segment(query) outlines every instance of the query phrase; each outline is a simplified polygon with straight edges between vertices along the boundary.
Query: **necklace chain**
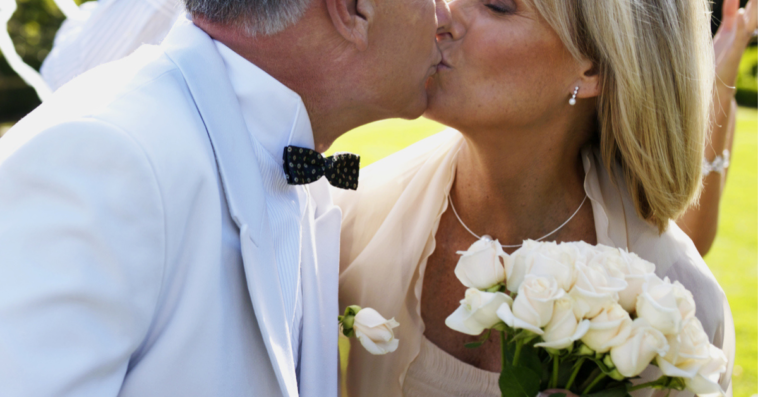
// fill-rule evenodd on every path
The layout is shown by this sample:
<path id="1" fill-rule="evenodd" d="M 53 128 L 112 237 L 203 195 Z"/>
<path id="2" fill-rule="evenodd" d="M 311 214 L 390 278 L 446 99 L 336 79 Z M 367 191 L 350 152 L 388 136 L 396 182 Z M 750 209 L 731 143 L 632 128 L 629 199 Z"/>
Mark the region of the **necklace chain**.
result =
<path id="1" fill-rule="evenodd" d="M 575 212 L 562 224 L 557 228 L 551 232 L 535 240 L 536 241 L 541 241 L 557 232 L 570 222 L 578 213 L 581 208 L 582 208 L 588 197 L 585 193 L 585 197 Z M 472 235 L 478 239 L 482 239 L 482 237 L 473 232 L 462 220 L 456 210 L 452 200 L 452 195 L 449 195 L 448 197 L 451 208 L 456 217 L 462 226 Z M 516 245 L 508 245 L 500 244 L 504 248 L 520 248 L 524 243 Z"/>

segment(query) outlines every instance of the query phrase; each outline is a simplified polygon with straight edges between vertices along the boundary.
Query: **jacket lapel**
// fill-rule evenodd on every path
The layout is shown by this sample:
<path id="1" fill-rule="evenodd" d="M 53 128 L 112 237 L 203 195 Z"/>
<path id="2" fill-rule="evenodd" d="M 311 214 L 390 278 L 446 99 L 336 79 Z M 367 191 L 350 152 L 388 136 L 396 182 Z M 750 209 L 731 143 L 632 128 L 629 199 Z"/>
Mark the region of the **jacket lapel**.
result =
<path id="1" fill-rule="evenodd" d="M 190 21 L 182 18 L 173 28 L 162 45 L 166 54 L 180 69 L 204 123 L 213 148 L 230 213 L 240 230 L 240 242 L 247 283 L 256 317 L 272 364 L 284 396 L 298 396 L 289 327 L 286 320 L 282 290 L 270 236 L 261 174 L 255 158 L 253 143 L 242 118 L 237 98 L 226 75 L 225 66 L 211 38 Z"/>
<path id="2" fill-rule="evenodd" d="M 332 204 L 327 182 L 322 180 L 309 186 L 309 190 L 318 210 L 314 215 L 315 221 L 310 238 L 312 244 L 304 244 L 304 247 L 317 247 L 312 266 L 302 266 L 303 291 L 303 329 L 302 352 L 300 362 L 301 395 L 305 397 L 338 396 L 338 332 L 338 286 L 341 210 Z"/>

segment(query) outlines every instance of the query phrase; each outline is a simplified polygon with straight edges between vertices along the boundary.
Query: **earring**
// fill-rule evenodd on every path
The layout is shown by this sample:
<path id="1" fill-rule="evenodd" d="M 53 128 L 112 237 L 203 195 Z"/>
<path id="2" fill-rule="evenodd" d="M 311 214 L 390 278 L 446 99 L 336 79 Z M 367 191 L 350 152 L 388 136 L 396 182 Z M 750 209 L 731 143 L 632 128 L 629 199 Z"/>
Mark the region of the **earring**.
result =
<path id="1" fill-rule="evenodd" d="M 576 99 L 579 89 L 578 85 L 577 87 L 575 87 L 574 91 L 570 100 L 569 99 L 569 103 L 572 107 L 573 106 L 576 104 Z"/>

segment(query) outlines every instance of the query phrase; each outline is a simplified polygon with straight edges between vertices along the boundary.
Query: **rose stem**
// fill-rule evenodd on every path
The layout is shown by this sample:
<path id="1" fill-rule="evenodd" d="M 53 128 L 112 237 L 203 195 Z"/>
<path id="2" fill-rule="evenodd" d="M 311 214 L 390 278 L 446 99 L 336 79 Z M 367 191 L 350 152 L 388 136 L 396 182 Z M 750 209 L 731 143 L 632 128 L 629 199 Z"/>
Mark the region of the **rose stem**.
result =
<path id="1" fill-rule="evenodd" d="M 519 343 L 517 343 L 516 350 L 515 350 L 513 362 L 513 366 L 517 366 L 520 356 L 521 351 L 523 344 Z"/>
<path id="2" fill-rule="evenodd" d="M 550 384 L 550 388 L 554 388 L 557 387 L 559 371 L 560 360 L 559 359 L 559 354 L 558 356 L 557 354 L 553 356 L 553 369 L 552 376 Z"/>
<path id="3" fill-rule="evenodd" d="M 506 356 L 506 334 L 505 330 L 500 332 L 501 354 L 501 372 L 504 370 L 507 365 Z"/>
<path id="4" fill-rule="evenodd" d="M 631 392 L 636 390 L 643 389 L 649 387 L 656 386 L 661 384 L 661 378 L 658 379 L 658 380 L 645 383 L 630 387 L 627 390 L 627 392 Z"/>
<path id="5" fill-rule="evenodd" d="M 586 359 L 587 358 L 582 358 L 575 364 L 576 366 L 565 388 L 569 391 L 574 382 L 582 366 Z"/>
<path id="6" fill-rule="evenodd" d="M 607 376 L 605 373 L 600 373 L 592 382 L 582 393 L 582 395 L 587 395 L 593 388 L 596 385 Z"/>
<path id="7" fill-rule="evenodd" d="M 506 334 L 505 330 L 500 332 L 501 352 L 501 377 L 505 370 L 507 365 L 506 354 Z M 505 390 L 501 390 L 501 397 L 505 397 Z"/>

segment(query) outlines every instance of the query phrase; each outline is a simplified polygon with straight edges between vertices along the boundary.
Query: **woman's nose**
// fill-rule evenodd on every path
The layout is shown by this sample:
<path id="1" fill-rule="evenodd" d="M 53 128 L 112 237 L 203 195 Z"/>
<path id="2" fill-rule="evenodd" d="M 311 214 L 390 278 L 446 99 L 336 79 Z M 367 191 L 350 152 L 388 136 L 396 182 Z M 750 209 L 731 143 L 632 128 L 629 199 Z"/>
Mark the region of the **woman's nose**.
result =
<path id="1" fill-rule="evenodd" d="M 447 30 L 452 20 L 450 8 L 447 0 L 436 0 L 437 31 L 438 35 L 442 31 Z"/>
<path id="2" fill-rule="evenodd" d="M 437 18 L 438 22 L 437 37 L 438 41 L 453 40 L 457 40 L 462 36 L 463 30 L 463 26 L 460 20 L 460 15 L 456 15 L 456 1 L 446 0 L 437 0 Z"/>

